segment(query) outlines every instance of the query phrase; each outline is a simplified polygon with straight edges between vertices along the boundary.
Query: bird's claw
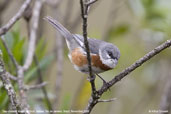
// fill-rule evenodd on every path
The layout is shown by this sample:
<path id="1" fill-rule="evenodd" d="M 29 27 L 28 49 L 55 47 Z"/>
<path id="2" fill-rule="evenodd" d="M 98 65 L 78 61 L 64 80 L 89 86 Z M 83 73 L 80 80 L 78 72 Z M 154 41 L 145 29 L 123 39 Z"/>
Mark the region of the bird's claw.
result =
<path id="1" fill-rule="evenodd" d="M 94 76 L 88 76 L 87 79 L 90 83 L 93 79 L 94 81 L 96 77 Z"/>

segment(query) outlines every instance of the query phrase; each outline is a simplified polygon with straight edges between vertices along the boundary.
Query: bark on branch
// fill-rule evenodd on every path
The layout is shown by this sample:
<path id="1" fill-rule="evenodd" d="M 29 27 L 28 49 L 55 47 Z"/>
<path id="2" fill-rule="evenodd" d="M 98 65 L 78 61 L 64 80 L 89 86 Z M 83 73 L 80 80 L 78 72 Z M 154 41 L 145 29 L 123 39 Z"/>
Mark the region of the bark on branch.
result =
<path id="1" fill-rule="evenodd" d="M 21 108 L 18 102 L 18 99 L 17 99 L 15 91 L 12 85 L 8 75 L 8 71 L 7 73 L 4 67 L 4 64 L 2 58 L 2 54 L 1 52 L 0 63 L 0 79 L 2 80 L 3 84 L 4 87 L 7 92 L 9 99 L 11 103 L 13 111 L 14 110 L 21 110 Z"/>
<path id="2" fill-rule="evenodd" d="M 92 91 L 92 97 L 96 97 L 96 93 L 95 80 L 95 75 L 92 73 L 91 60 L 90 54 L 89 43 L 87 39 L 87 20 L 88 16 L 86 15 L 88 15 L 88 11 L 89 5 L 88 5 L 84 2 L 88 2 L 85 0 L 80 0 L 81 10 L 81 14 L 83 21 L 83 31 L 84 43 L 86 50 L 87 57 L 88 63 L 89 74 L 90 80 Z"/>
<path id="3" fill-rule="evenodd" d="M 88 113 L 85 114 L 89 114 L 94 107 L 98 102 L 98 99 L 102 96 L 102 94 L 115 84 L 132 72 L 143 64 L 147 61 L 151 59 L 153 57 L 158 54 L 162 51 L 171 46 L 171 40 L 167 40 L 167 41 L 155 48 L 151 51 L 138 60 L 130 66 L 128 67 L 117 75 L 116 76 L 115 75 L 113 79 L 106 84 L 101 87 L 97 92 L 97 93 L 99 97 L 99 98 L 95 99 L 90 99 L 89 103 L 86 109 L 88 110 Z"/>
<path id="4" fill-rule="evenodd" d="M 83 21 L 83 31 L 84 43 L 86 48 L 89 71 L 89 74 L 91 78 L 90 83 L 91 83 L 92 93 L 92 94 L 87 107 L 86 108 L 86 112 L 83 113 L 85 114 L 89 114 L 97 103 L 101 102 L 101 100 L 99 100 L 102 95 L 102 94 L 119 81 L 123 78 L 129 74 L 144 63 L 162 51 L 167 48 L 171 46 L 171 40 L 168 40 L 148 53 L 143 57 L 138 60 L 133 64 L 114 77 L 111 81 L 107 82 L 107 84 L 103 84 L 103 86 L 97 91 L 96 92 L 95 81 L 94 83 L 95 79 L 93 73 L 92 75 L 91 63 L 90 52 L 87 37 L 87 26 L 88 10 L 91 4 L 95 3 L 97 1 L 95 0 L 80 0 L 81 10 L 81 14 Z M 114 101 L 112 100 L 102 100 L 105 101 Z"/>
<path id="5" fill-rule="evenodd" d="M 25 11 L 31 2 L 33 0 L 26 0 L 21 7 L 17 13 L 10 19 L 8 23 L 1 28 L 0 29 L 0 36 L 4 34 L 14 25 L 16 21 L 20 19 L 23 15 Z"/>

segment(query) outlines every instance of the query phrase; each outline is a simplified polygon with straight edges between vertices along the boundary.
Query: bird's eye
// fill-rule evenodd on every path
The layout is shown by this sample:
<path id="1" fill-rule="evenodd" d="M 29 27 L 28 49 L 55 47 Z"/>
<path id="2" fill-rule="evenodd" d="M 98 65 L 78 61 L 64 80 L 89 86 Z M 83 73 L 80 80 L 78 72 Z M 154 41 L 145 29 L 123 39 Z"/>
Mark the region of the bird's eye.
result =
<path id="1" fill-rule="evenodd" d="M 113 52 L 108 52 L 108 55 L 113 59 L 118 59 L 115 57 L 114 56 L 112 53 Z"/>
<path id="2" fill-rule="evenodd" d="M 108 52 L 108 54 L 112 59 L 113 57 L 113 56 L 112 52 Z"/>
<path id="3" fill-rule="evenodd" d="M 111 58 L 113 56 L 111 52 L 108 52 L 108 54 Z"/>

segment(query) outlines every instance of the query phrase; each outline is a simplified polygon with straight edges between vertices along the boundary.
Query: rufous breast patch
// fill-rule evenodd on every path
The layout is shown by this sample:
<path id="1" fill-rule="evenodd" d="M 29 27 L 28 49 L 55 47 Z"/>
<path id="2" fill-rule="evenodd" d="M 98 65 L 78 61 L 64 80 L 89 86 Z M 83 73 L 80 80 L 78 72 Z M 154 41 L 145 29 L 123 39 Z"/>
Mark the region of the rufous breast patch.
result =
<path id="1" fill-rule="evenodd" d="M 78 67 L 82 67 L 82 66 L 87 64 L 87 59 L 86 55 L 85 55 L 81 52 L 80 48 L 77 48 L 73 50 L 71 54 L 73 64 L 77 65 Z M 100 59 L 101 58 L 97 55 L 93 54 L 91 56 L 91 62 L 92 66 L 99 68 L 106 71 L 106 70 L 110 70 L 111 68 L 106 65 L 104 65 Z"/>

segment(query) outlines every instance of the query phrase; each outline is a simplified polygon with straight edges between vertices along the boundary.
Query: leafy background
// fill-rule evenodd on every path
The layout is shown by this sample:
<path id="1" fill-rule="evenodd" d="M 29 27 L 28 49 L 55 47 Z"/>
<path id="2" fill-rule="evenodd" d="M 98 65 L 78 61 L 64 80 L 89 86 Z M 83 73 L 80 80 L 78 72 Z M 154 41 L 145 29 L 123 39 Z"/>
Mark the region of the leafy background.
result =
<path id="1" fill-rule="evenodd" d="M 171 1 L 169 0 L 112 0 L 104 1 L 100 0 L 99 2 L 91 7 L 93 7 L 88 19 L 88 33 L 90 37 L 94 37 L 100 39 L 102 39 L 115 44 L 121 50 L 121 57 L 117 66 L 115 69 L 101 74 L 102 77 L 106 80 L 110 80 L 118 73 L 148 52 L 163 42 L 170 38 L 171 24 Z M 100 103 L 93 109 L 92 114 L 148 114 L 150 110 L 159 110 L 160 101 L 164 90 L 165 84 L 169 78 L 171 65 L 171 56 L 170 49 L 167 49 L 142 66 L 118 83 L 103 95 L 102 99 L 107 99 L 115 97 L 118 100 L 108 103 Z M 67 47 L 65 49 L 63 73 L 59 105 L 54 108 L 57 109 L 73 109 L 80 110 L 84 109 L 88 102 L 91 93 L 90 85 L 86 79 L 87 76 L 74 70 L 67 56 Z M 45 22 L 43 22 L 43 31 L 37 42 L 36 48 L 36 52 L 41 70 L 43 74 L 44 81 L 48 82 L 47 89 L 51 102 L 53 102 L 55 95 L 54 91 L 56 78 L 56 56 L 54 52 L 55 42 L 55 30 Z M 26 55 L 27 44 L 28 42 L 27 34 L 24 20 L 17 22 L 10 32 L 5 35 L 5 39 L 13 54 L 17 61 L 22 65 Z M 27 93 L 31 109 L 47 109 L 47 104 L 40 88 L 35 90 L 32 90 Z M 28 72 L 25 73 L 25 83 L 30 85 L 36 83 L 38 78 L 37 72 L 38 68 L 34 62 Z M 0 42 L 0 48 L 3 54 L 6 70 L 15 75 L 15 69 L 1 41 Z M 0 80 L 0 110 L 8 110 L 9 101 L 6 92 L 2 86 L 2 82 Z M 12 9 L 20 5 L 20 4 L 21 0 L 16 2 L 12 2 L 8 9 L 4 13 L 0 15 L 4 24 L 14 14 Z M 69 16 L 70 20 L 74 20 L 77 11 L 79 11 L 79 1 L 74 1 L 74 6 L 73 15 Z M 45 13 L 41 16 L 51 15 L 51 12 L 47 6 L 44 6 Z M 62 14 L 66 8 L 66 1 L 63 1 L 60 7 Z M 97 78 L 96 81 L 97 88 L 100 88 L 102 84 L 101 80 Z M 80 24 L 76 31 L 76 33 L 82 33 L 81 24 Z M 17 90 L 17 85 L 13 82 L 16 92 Z M 59 17 L 59 21 L 63 19 L 63 17 Z M 75 32 L 71 28 L 70 32 Z"/>

